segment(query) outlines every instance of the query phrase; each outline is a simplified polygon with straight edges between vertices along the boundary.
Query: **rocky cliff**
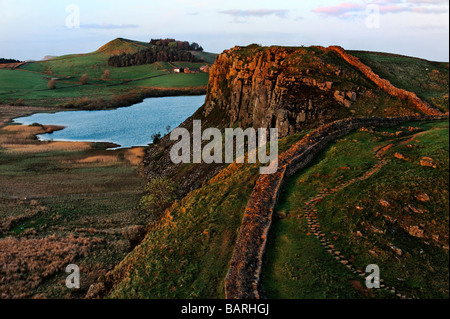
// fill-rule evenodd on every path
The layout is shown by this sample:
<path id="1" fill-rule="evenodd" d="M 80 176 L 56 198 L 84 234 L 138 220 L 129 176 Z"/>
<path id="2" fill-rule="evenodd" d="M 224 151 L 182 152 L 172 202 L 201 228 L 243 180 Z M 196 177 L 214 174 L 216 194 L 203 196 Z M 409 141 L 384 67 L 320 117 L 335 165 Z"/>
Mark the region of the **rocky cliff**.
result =
<path id="1" fill-rule="evenodd" d="M 319 121 L 325 121 L 338 117 L 357 100 L 360 87 L 356 84 L 343 91 L 337 90 L 336 80 L 341 85 L 343 81 L 338 78 L 349 70 L 343 71 L 341 67 L 332 63 L 327 63 L 327 53 L 317 48 L 295 48 L 277 47 L 263 48 L 256 46 L 245 47 L 236 47 L 222 53 L 217 59 L 210 72 L 210 78 L 203 116 L 207 117 L 215 112 L 227 118 L 231 127 L 238 123 L 242 128 L 251 126 L 261 128 L 277 127 L 281 136 L 292 134 L 309 124 Z"/>
<path id="2" fill-rule="evenodd" d="M 350 116 L 357 111 L 351 107 L 358 109 L 360 116 L 377 115 L 381 116 L 416 115 L 420 113 L 430 115 L 438 115 L 442 114 L 439 110 L 424 102 L 412 92 L 396 88 L 388 81 L 380 77 L 358 59 L 339 47 L 311 47 L 307 48 L 279 47 L 261 47 L 253 45 L 248 47 L 236 47 L 223 52 L 217 59 L 210 72 L 210 78 L 204 110 L 204 117 L 217 116 L 224 117 L 229 121 L 228 125 L 233 126 L 238 123 L 241 127 L 277 127 L 281 136 L 290 135 L 306 127 Z M 375 99 L 370 100 L 370 96 L 378 96 L 384 94 L 397 103 L 401 100 L 407 107 L 395 114 L 381 113 L 376 114 L 365 112 L 364 108 L 371 109 L 379 102 Z M 364 102 L 356 103 L 360 97 L 366 97 Z"/>

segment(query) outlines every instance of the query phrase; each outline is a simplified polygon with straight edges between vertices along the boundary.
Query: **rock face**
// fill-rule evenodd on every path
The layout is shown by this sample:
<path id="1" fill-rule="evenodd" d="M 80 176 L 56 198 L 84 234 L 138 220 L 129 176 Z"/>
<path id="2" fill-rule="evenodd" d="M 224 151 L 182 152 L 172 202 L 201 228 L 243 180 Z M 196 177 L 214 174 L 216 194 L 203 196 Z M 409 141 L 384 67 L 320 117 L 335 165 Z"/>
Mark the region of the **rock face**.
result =
<path id="1" fill-rule="evenodd" d="M 349 107 L 359 96 L 353 91 L 339 91 L 334 89 L 334 82 L 329 80 L 342 73 L 338 66 L 324 63 L 320 58 L 316 58 L 316 49 L 274 47 L 252 51 L 249 56 L 247 48 L 236 47 L 221 53 L 210 71 L 210 78 L 203 116 L 208 117 L 211 113 L 216 112 L 228 117 L 230 128 L 237 123 L 242 127 L 266 128 L 273 127 L 278 128 L 281 137 L 295 133 L 309 123 L 334 119 L 342 106 Z"/>
<path id="2" fill-rule="evenodd" d="M 408 101 L 410 105 L 428 115 L 443 115 L 440 111 L 419 99 L 415 94 L 395 87 L 388 81 L 381 78 L 358 59 L 339 47 L 317 47 L 301 48 L 275 47 L 265 48 L 253 45 L 248 47 L 235 47 L 220 54 L 210 71 L 210 77 L 203 114 L 206 119 L 210 116 L 225 118 L 230 126 L 262 128 L 277 127 L 281 137 L 295 133 L 313 123 L 319 124 L 350 116 L 355 110 L 349 110 L 359 97 L 373 90 L 385 91 L 394 98 Z"/>

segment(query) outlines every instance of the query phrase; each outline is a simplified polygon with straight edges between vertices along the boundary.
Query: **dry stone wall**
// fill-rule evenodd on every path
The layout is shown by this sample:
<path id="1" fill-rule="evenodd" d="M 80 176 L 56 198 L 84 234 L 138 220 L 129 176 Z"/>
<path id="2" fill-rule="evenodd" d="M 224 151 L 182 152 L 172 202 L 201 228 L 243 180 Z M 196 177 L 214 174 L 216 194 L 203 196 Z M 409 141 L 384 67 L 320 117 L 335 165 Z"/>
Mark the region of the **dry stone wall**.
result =
<path id="1" fill-rule="evenodd" d="M 389 80 L 383 79 L 375 73 L 373 71 L 370 67 L 361 62 L 360 59 L 347 53 L 342 47 L 336 46 L 330 46 L 324 50 L 332 51 L 336 53 L 350 64 L 359 69 L 363 74 L 377 85 L 382 89 L 392 96 L 407 100 L 413 104 L 414 106 L 425 114 L 430 115 L 444 115 L 439 109 L 433 107 L 419 98 L 416 94 L 402 89 L 396 88 Z"/>
<path id="2" fill-rule="evenodd" d="M 279 170 L 273 175 L 261 175 L 257 182 L 251 195 L 245 211 L 239 234 L 231 261 L 228 273 L 225 280 L 225 295 L 227 299 L 260 299 L 261 295 L 259 289 L 262 261 L 267 242 L 268 235 L 272 222 L 273 212 L 283 185 L 287 178 L 291 176 L 310 163 L 314 157 L 332 141 L 364 126 L 385 127 L 393 126 L 406 122 L 420 120 L 442 120 L 447 116 L 424 116 L 420 117 L 404 116 L 406 117 L 384 118 L 375 117 L 367 118 L 355 118 L 340 120 L 322 126 L 306 136 L 288 150 L 279 156 Z"/>

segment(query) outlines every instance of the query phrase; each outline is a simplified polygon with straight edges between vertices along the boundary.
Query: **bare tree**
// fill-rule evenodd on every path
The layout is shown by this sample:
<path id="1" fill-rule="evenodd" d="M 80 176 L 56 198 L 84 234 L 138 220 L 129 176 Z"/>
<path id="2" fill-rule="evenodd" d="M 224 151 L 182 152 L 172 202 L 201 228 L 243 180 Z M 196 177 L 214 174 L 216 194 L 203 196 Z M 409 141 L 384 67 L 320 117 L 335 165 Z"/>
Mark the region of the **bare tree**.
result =
<path id="1" fill-rule="evenodd" d="M 89 82 L 89 78 L 87 74 L 83 74 L 80 79 L 80 81 L 79 79 L 80 84 L 84 85 L 87 84 L 88 80 Z"/>
<path id="2" fill-rule="evenodd" d="M 107 70 L 105 70 L 102 76 L 102 80 L 106 81 L 110 79 L 110 72 L 107 68 Z"/>
<path id="3" fill-rule="evenodd" d="M 55 79 L 51 79 L 50 81 L 49 79 L 48 85 L 47 83 L 48 88 L 52 90 L 56 88 L 56 83 Z"/>

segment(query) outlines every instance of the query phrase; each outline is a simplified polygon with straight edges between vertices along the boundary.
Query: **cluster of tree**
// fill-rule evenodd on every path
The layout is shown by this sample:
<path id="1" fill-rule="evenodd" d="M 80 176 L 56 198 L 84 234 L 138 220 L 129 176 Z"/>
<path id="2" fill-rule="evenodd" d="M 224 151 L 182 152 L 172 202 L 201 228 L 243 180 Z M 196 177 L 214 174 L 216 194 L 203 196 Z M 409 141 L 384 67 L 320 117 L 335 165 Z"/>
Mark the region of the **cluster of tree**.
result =
<path id="1" fill-rule="evenodd" d="M 187 51 L 183 51 L 172 49 L 168 47 L 153 47 L 153 48 L 142 50 L 134 54 L 129 54 L 123 53 L 120 55 L 111 56 L 108 61 L 108 65 L 116 67 L 123 67 L 141 65 L 147 64 L 151 64 L 158 61 L 163 62 L 174 62 L 178 61 L 189 62 L 201 62 L 201 60 L 197 59 L 191 52 Z"/>
<path id="2" fill-rule="evenodd" d="M 13 59 L 10 59 L 0 58 L 0 64 L 16 63 L 22 62 L 21 61 Z"/>
<path id="3" fill-rule="evenodd" d="M 150 44 L 150 45 L 154 46 L 163 47 L 169 47 L 174 48 L 180 50 L 194 51 L 198 51 L 202 52 L 204 50 L 199 44 L 194 42 L 191 44 L 187 41 L 177 41 L 174 39 L 151 39 Z"/>
<path id="4" fill-rule="evenodd" d="M 203 60 L 195 57 L 190 51 L 203 51 L 202 47 L 196 43 L 191 44 L 186 41 L 177 41 L 173 39 L 152 39 L 150 43 L 151 47 L 133 54 L 125 53 L 118 55 L 111 56 L 108 61 L 108 66 L 121 67 L 134 66 L 138 65 L 151 64 L 157 62 L 202 62 Z"/>

